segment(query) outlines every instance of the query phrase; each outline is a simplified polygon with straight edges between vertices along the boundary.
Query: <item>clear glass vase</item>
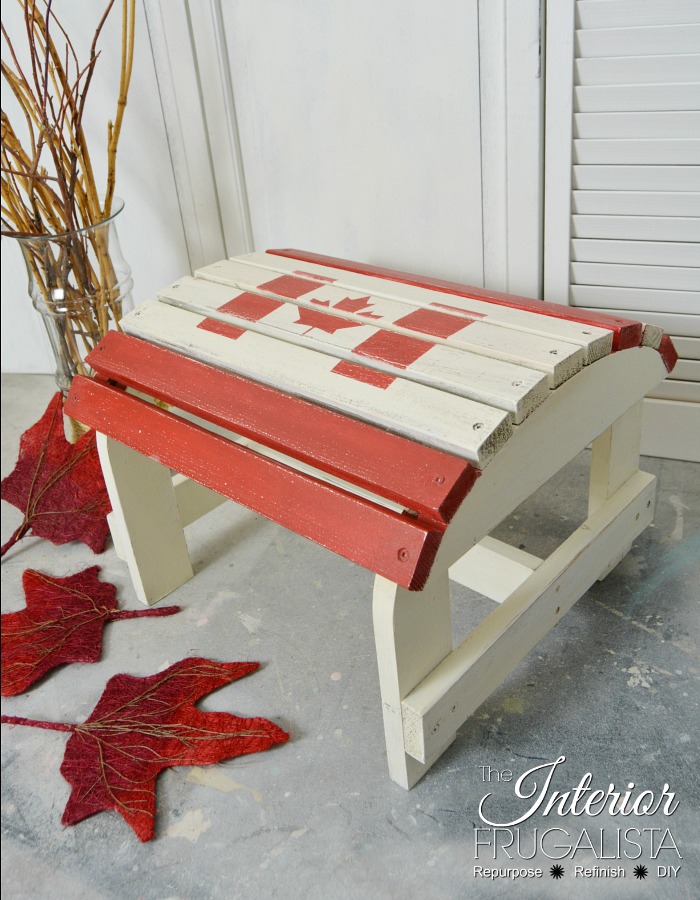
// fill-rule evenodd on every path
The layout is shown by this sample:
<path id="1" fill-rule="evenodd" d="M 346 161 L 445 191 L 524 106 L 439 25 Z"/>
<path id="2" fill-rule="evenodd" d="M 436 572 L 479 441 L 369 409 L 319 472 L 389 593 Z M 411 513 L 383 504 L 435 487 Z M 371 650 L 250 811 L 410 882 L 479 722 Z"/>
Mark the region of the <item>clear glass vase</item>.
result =
<path id="1" fill-rule="evenodd" d="M 17 236 L 29 275 L 29 292 L 35 309 L 42 315 L 56 363 L 56 384 L 66 395 L 75 374 L 92 374 L 84 359 L 110 328 L 119 328 L 119 321 L 133 306 L 131 269 L 124 258 L 119 243 L 115 221 L 123 208 L 123 201 L 114 198 L 111 217 L 93 225 L 61 234 Z"/>

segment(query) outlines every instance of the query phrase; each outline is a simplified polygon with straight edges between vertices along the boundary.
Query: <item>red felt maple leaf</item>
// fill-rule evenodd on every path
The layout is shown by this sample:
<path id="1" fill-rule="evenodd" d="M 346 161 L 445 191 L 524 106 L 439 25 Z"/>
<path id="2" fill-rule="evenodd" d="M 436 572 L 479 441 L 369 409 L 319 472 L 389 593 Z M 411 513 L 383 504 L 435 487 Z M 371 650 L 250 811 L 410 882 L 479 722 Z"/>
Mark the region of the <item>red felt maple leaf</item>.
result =
<path id="1" fill-rule="evenodd" d="M 36 536 L 50 540 L 53 544 L 62 544 L 79 539 L 97 553 L 104 549 L 109 529 L 106 520 L 110 505 L 99 461 L 94 431 L 90 430 L 73 445 L 66 440 L 63 428 L 63 397 L 56 392 L 41 419 L 22 434 L 18 461 L 14 469 L 1 483 L 2 498 L 17 507 L 24 515 L 23 522 L 0 551 L 1 556 L 30 531 Z"/>
<path id="2" fill-rule="evenodd" d="M 358 327 L 359 323 L 305 307 L 298 307 L 299 318 L 296 324 L 306 325 L 309 329 L 316 328 L 330 334 L 345 328 Z M 372 319 L 381 318 L 381 316 L 375 315 L 370 312 L 371 306 L 369 302 L 369 297 L 353 298 L 348 297 L 334 304 L 332 308 L 347 312 L 354 312 Z M 331 308 L 330 300 L 313 299 L 311 302 L 320 306 Z M 359 312 L 365 308 L 366 312 Z"/>
<path id="3" fill-rule="evenodd" d="M 92 663 L 100 659 L 103 627 L 106 621 L 146 616 L 166 616 L 179 611 L 178 605 L 133 611 L 118 611 L 115 585 L 98 580 L 99 566 L 93 566 L 71 576 L 55 578 L 34 570 L 25 570 L 22 581 L 26 599 L 26 609 L 2 615 L 1 653 L 2 696 L 11 696 L 21 693 L 53 668 L 65 663 L 77 662 Z"/>
<path id="4" fill-rule="evenodd" d="M 259 663 L 220 663 L 202 658 L 190 658 L 178 662 L 162 672 L 146 677 L 119 674 L 109 680 L 100 700 L 87 720 L 81 724 L 52 723 L 7 716 L 0 717 L 3 723 L 28 725 L 71 732 L 60 771 L 72 788 L 62 819 L 63 824 L 72 825 L 96 813 L 112 809 L 120 813 L 143 842 L 153 837 L 156 777 L 163 768 L 180 765 L 208 765 L 239 755 L 265 750 L 274 744 L 285 742 L 290 736 L 268 720 L 261 718 L 244 719 L 228 713 L 200 711 L 193 705 L 201 697 L 257 669 Z"/>

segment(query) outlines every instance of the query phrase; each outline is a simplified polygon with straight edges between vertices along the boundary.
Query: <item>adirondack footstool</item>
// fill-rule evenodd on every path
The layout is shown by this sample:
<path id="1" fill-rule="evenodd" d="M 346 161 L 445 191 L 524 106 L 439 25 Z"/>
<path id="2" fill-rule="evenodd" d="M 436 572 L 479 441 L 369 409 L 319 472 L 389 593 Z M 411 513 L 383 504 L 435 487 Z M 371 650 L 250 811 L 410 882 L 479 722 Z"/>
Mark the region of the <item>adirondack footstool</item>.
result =
<path id="1" fill-rule="evenodd" d="M 622 559 L 654 514 L 654 477 L 638 470 L 643 395 L 662 380 L 676 360 L 673 344 L 654 326 L 293 250 L 278 250 L 217 262 L 173 283 L 122 320 L 123 333 L 110 333 L 87 358 L 96 375 L 74 379 L 65 411 L 98 432 L 99 451 L 112 504 L 111 527 L 117 552 L 127 562 L 137 595 L 145 603 L 155 603 L 193 576 L 183 528 L 227 497 L 375 572 L 374 625 L 390 776 L 410 789 L 452 741 L 458 728 L 586 590 Z M 491 530 L 592 441 L 588 519 L 544 561 L 489 537 Z M 454 649 L 451 637 L 450 578 L 498 602 L 493 611 Z"/>

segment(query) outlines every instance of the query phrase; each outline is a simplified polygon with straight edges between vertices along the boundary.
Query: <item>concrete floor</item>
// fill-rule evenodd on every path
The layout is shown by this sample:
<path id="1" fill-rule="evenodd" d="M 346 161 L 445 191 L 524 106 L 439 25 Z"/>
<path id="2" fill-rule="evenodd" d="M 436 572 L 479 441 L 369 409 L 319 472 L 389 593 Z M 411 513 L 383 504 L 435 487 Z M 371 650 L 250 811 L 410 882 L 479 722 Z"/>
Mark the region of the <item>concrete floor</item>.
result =
<path id="1" fill-rule="evenodd" d="M 457 740 L 417 787 L 406 793 L 387 777 L 372 629 L 372 574 L 242 509 L 227 504 L 188 530 L 197 577 L 170 597 L 184 609 L 171 618 L 130 620 L 107 625 L 101 662 L 58 669 L 25 694 L 2 702 L 6 714 L 73 722 L 88 716 L 109 676 L 122 671 L 144 676 L 191 654 L 223 660 L 261 660 L 261 671 L 206 698 L 201 707 L 269 717 L 292 734 L 288 744 L 204 770 L 170 769 L 158 778 L 156 838 L 142 845 L 118 814 L 109 811 L 66 829 L 59 822 L 69 789 L 58 771 L 67 737 L 58 732 L 2 726 L 2 888 L 7 898 L 89 898 L 211 900 L 222 898 L 306 898 L 621 897 L 688 898 L 700 896 L 698 736 L 698 601 L 700 593 L 700 466 L 646 457 L 642 467 L 660 479 L 656 519 L 620 566 L 587 594 L 462 728 Z M 521 857 L 530 857 L 535 839 L 554 827 L 532 860 L 475 847 L 475 838 L 492 839 L 477 810 L 482 796 L 492 792 L 483 813 L 494 822 L 513 822 L 530 804 L 514 795 L 514 781 L 483 780 L 487 771 L 511 770 L 513 777 L 563 756 L 551 789 L 572 790 L 589 771 L 593 787 L 661 791 L 667 782 L 679 802 L 673 815 L 532 815 L 520 825 Z M 587 451 L 500 527 L 499 535 L 537 555 L 545 555 L 573 529 L 586 504 Z M 137 607 L 124 565 L 110 547 L 97 558 L 82 543 L 60 547 L 29 537 L 7 554 L 2 566 L 3 612 L 23 607 L 21 573 L 29 567 L 64 576 L 98 562 L 125 608 Z M 21 432 L 38 419 L 54 389 L 48 376 L 4 376 L 2 402 L 2 474 L 13 466 Z M 462 633 L 482 615 L 488 602 L 458 587 L 455 592 L 455 630 Z M 542 876 L 492 880 L 475 873 L 475 868 L 542 868 Z M 2 503 L 2 540 L 6 540 L 21 519 L 14 508 Z M 624 868 L 625 878 L 576 875 L 576 867 Z M 560 855 L 565 877 L 556 882 L 548 871 Z M 637 863 L 650 870 L 643 882 L 632 877 Z M 681 866 L 676 876 L 659 876 L 659 867 Z M 622 831 L 622 859 L 616 850 L 617 832 Z M 573 857 L 565 845 L 580 842 Z"/>

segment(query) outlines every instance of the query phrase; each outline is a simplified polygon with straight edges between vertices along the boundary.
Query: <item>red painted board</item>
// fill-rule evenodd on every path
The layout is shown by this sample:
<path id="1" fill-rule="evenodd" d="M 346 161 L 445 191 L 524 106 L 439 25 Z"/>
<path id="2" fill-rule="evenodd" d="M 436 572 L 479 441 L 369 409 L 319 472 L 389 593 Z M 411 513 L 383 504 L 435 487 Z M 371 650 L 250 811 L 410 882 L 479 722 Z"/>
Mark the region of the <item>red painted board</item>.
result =
<path id="1" fill-rule="evenodd" d="M 675 347 L 671 339 L 668 335 L 663 335 L 660 342 L 659 351 L 666 368 L 669 373 L 673 370 L 679 358 Z"/>
<path id="2" fill-rule="evenodd" d="M 420 589 L 426 581 L 442 536 L 442 531 L 409 517 L 384 508 L 254 452 L 145 401 L 93 379 L 77 376 L 73 381 L 65 409 L 69 415 L 139 452 L 162 463 L 293 531 L 409 589 Z"/>
<path id="3" fill-rule="evenodd" d="M 532 311 L 542 315 L 592 325 L 613 331 L 613 351 L 639 346 L 643 328 L 639 322 L 573 308 L 566 306 L 479 288 L 455 282 L 418 275 L 294 249 L 270 249 L 267 253 L 353 272 L 464 297 L 478 299 L 504 306 Z"/>
<path id="4" fill-rule="evenodd" d="M 417 512 L 428 521 L 438 524 L 449 522 L 477 478 L 478 471 L 466 461 L 249 380 L 122 333 L 110 331 L 88 358 L 89 363 L 101 376 L 121 382 L 207 420 L 367 489 Z"/>

